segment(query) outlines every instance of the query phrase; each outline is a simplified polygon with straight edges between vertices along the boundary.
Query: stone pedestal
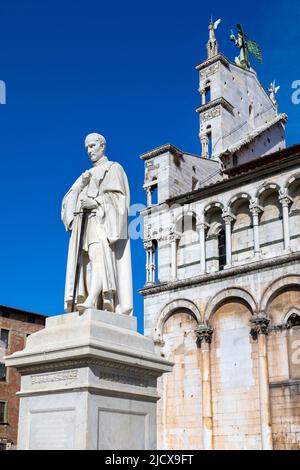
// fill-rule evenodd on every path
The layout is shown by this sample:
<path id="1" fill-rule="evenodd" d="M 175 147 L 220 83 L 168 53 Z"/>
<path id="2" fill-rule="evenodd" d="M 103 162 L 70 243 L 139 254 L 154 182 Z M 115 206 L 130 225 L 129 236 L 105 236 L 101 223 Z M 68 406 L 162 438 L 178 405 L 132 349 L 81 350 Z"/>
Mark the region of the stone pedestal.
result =
<path id="1" fill-rule="evenodd" d="M 164 373 L 172 371 L 172 364 L 159 357 L 154 351 L 153 341 L 136 332 L 136 318 L 97 310 L 87 310 L 81 316 L 78 312 L 47 318 L 45 329 L 30 336 L 25 349 L 6 358 L 6 365 L 16 367 L 21 374 L 20 407 L 18 449 L 88 449 L 123 450 L 156 449 L 156 405 L 159 398 L 157 392 L 157 378 Z"/>

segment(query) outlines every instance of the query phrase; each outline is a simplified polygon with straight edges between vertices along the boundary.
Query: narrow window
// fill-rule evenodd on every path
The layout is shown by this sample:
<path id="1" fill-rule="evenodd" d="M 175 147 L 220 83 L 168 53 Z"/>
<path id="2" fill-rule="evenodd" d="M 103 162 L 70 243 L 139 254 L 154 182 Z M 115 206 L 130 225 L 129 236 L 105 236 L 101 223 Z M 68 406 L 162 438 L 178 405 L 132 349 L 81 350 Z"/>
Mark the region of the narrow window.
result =
<path id="1" fill-rule="evenodd" d="M 4 363 L 0 363 L 0 382 L 2 382 L 6 381 L 6 367 Z"/>
<path id="2" fill-rule="evenodd" d="M 223 270 L 226 264 L 226 245 L 225 234 L 225 230 L 222 228 L 218 236 L 218 245 L 219 265 L 219 270 Z"/>
<path id="3" fill-rule="evenodd" d="M 5 348 L 3 349 L 8 349 L 9 343 L 9 330 L 3 329 L 1 329 L 0 332 L 0 347 Z"/>
<path id="4" fill-rule="evenodd" d="M 152 194 L 152 205 L 158 204 L 158 187 L 157 185 L 153 185 L 151 186 Z"/>
<path id="5" fill-rule="evenodd" d="M 154 267 L 153 265 L 154 275 L 154 281 L 155 283 L 159 282 L 159 276 L 158 278 L 159 273 L 158 264 L 158 244 L 157 240 L 153 240 L 153 248 L 154 252 L 153 257 Z"/>
<path id="6" fill-rule="evenodd" d="M 212 156 L 212 133 L 211 129 L 207 132 L 208 142 L 208 148 L 209 158 L 213 157 Z"/>
<path id="7" fill-rule="evenodd" d="M 206 87 L 205 92 L 205 102 L 207 103 L 211 101 L 211 89 L 210 85 Z"/>
<path id="8" fill-rule="evenodd" d="M 287 323 L 290 329 L 291 328 L 296 327 L 300 327 L 300 316 L 298 314 L 294 313 L 289 317 Z"/>
<path id="9" fill-rule="evenodd" d="M 0 401 L 0 423 L 3 424 L 7 423 L 7 402 L 4 401 Z"/>
<path id="10" fill-rule="evenodd" d="M 295 312 L 289 318 L 287 322 L 288 330 L 288 340 L 289 362 L 289 374 L 291 379 L 300 380 L 300 315 Z"/>

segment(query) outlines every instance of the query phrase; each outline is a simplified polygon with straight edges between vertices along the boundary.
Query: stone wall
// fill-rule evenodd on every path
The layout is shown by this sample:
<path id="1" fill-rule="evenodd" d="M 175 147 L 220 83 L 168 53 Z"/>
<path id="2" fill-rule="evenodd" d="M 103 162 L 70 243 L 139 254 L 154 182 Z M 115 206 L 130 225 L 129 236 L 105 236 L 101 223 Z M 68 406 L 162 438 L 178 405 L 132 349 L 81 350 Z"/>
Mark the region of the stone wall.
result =
<path id="1" fill-rule="evenodd" d="M 17 443 L 19 409 L 19 399 L 16 394 L 20 389 L 20 375 L 15 368 L 7 368 L 6 382 L 0 382 L 0 401 L 4 401 L 7 402 L 8 419 L 6 424 L 0 424 L 0 442 L 8 442 L 14 448 Z M 9 330 L 9 348 L 4 350 L 0 350 L 2 358 L 6 355 L 10 355 L 17 351 L 24 349 L 26 342 L 27 336 L 38 331 L 44 327 L 44 319 L 40 318 L 36 318 L 37 323 L 28 323 L 26 320 L 27 316 L 24 314 L 14 314 L 10 314 L 17 319 L 0 317 L 0 328 Z"/>
<path id="2" fill-rule="evenodd" d="M 167 290 L 145 297 L 145 333 L 155 339 L 161 354 L 175 363 L 174 371 L 166 376 L 161 387 L 162 398 L 159 410 L 159 423 L 160 447 L 167 449 L 204 448 L 200 438 L 203 433 L 203 412 L 201 408 L 203 388 L 201 384 L 203 369 L 200 358 L 201 350 L 195 336 L 195 328 L 208 321 L 213 329 L 210 356 L 213 449 L 262 449 L 260 413 L 261 407 L 259 383 L 258 340 L 250 336 L 251 320 L 259 311 L 264 311 L 270 321 L 268 334 L 265 338 L 267 346 L 268 382 L 270 389 L 269 397 L 271 412 L 272 431 L 275 449 L 280 436 L 281 447 L 285 441 L 286 448 L 300 448 L 298 440 L 300 412 L 299 381 L 292 376 L 289 364 L 293 351 L 289 350 L 289 335 L 293 329 L 286 329 L 289 315 L 300 308 L 300 275 L 288 274 L 300 272 L 300 261 L 295 265 L 276 266 L 275 259 L 273 269 L 235 275 L 222 279 L 179 289 Z M 278 399 L 279 390 L 285 390 Z M 200 440 L 194 440 L 192 436 L 198 436 Z M 194 419 L 189 413 L 192 408 Z M 199 430 L 195 434 L 195 424 Z M 197 400 L 193 402 L 196 394 Z"/>
<path id="3" fill-rule="evenodd" d="M 273 433 L 273 444 L 275 450 L 300 450 L 300 385 L 298 382 L 296 385 L 291 384 L 275 386 L 271 386 L 270 394 L 271 398 L 272 429 Z"/>
<path id="4" fill-rule="evenodd" d="M 242 304 L 235 302 L 224 303 L 215 313 L 212 322 L 214 333 L 211 348 L 211 373 L 213 416 L 213 436 L 215 449 L 255 449 L 260 448 L 260 428 L 259 405 L 258 370 L 257 343 L 251 340 L 249 333 L 249 323 L 252 313 Z"/>

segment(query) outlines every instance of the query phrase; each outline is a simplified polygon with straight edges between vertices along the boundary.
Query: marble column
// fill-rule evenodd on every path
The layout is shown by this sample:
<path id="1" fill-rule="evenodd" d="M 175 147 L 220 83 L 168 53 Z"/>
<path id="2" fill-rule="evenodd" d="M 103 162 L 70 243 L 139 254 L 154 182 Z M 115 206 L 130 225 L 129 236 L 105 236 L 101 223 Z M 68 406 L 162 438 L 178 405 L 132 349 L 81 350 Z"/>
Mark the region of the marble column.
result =
<path id="1" fill-rule="evenodd" d="M 155 260 L 155 250 L 154 245 L 153 247 L 150 253 L 151 253 L 150 266 L 150 282 L 153 284 L 155 284 L 155 273 L 156 269 Z"/>
<path id="2" fill-rule="evenodd" d="M 177 247 L 178 241 L 180 237 L 179 236 L 175 231 L 174 227 L 170 227 L 169 236 L 169 241 L 171 248 L 171 280 L 175 281 L 177 278 Z"/>
<path id="3" fill-rule="evenodd" d="M 212 338 L 213 329 L 208 325 L 204 324 L 197 327 L 195 331 L 198 345 L 201 349 L 202 365 L 202 407 L 203 429 L 203 450 L 213 450 L 213 428 L 212 405 L 211 378 L 210 350 L 210 346 Z"/>
<path id="4" fill-rule="evenodd" d="M 209 158 L 209 139 L 206 130 L 202 130 L 200 133 L 200 139 L 202 147 L 202 155 L 201 153 L 202 158 Z"/>
<path id="5" fill-rule="evenodd" d="M 289 205 L 291 204 L 292 200 L 290 196 L 289 197 L 287 188 L 281 188 L 279 192 L 279 199 L 282 205 L 283 222 L 284 244 L 284 249 L 287 251 L 291 250 L 290 249 L 290 239 L 289 220 Z"/>
<path id="6" fill-rule="evenodd" d="M 259 237 L 259 215 L 262 211 L 262 208 L 259 206 L 257 198 L 253 198 L 250 202 L 250 204 L 249 208 L 252 215 L 253 232 L 254 242 L 254 256 L 258 258 L 261 253 Z"/>
<path id="7" fill-rule="evenodd" d="M 146 253 L 146 285 L 155 283 L 155 274 L 153 271 L 155 270 L 154 261 L 154 255 L 153 250 L 154 252 L 153 242 L 151 239 L 148 239 L 144 240 L 144 246 Z"/>
<path id="8" fill-rule="evenodd" d="M 205 105 L 206 103 L 206 90 L 204 87 L 200 89 L 201 99 L 202 105 Z"/>
<path id="9" fill-rule="evenodd" d="M 267 347 L 267 342 L 268 328 L 270 320 L 263 315 L 256 315 L 251 321 L 252 327 L 251 332 L 252 338 L 258 341 L 258 362 L 259 384 L 260 421 L 262 450 L 273 450 L 272 436 L 271 419 L 270 404 L 269 381 Z"/>
<path id="10" fill-rule="evenodd" d="M 152 204 L 152 190 L 151 186 L 144 186 L 144 190 L 146 191 L 147 199 L 147 207 L 150 207 Z"/>
<path id="11" fill-rule="evenodd" d="M 226 267 L 228 268 L 232 266 L 232 223 L 234 219 L 233 215 L 232 215 L 228 209 L 224 209 L 222 216 L 225 223 L 225 230 L 226 250 Z"/>
<path id="12" fill-rule="evenodd" d="M 206 223 L 203 222 L 199 224 L 199 234 L 200 254 L 200 274 L 205 274 L 206 272 L 206 248 L 205 231 L 207 227 Z"/>

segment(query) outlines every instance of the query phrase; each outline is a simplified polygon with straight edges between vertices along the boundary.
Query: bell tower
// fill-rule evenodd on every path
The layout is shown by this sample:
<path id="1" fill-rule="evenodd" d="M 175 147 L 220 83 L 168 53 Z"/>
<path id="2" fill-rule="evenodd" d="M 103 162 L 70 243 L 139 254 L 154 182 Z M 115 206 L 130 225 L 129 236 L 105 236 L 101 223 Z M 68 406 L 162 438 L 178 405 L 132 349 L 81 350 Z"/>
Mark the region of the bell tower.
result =
<path id="1" fill-rule="evenodd" d="M 218 160 L 222 170 L 239 165 L 286 147 L 284 122 L 287 122 L 287 116 L 278 112 L 277 102 L 274 98 L 274 87 L 266 91 L 260 82 L 255 71 L 250 65 L 248 58 L 251 53 L 261 60 L 261 51 L 256 42 L 248 40 L 244 32 L 242 43 L 240 29 L 238 39 L 232 33 L 231 38 L 240 50 L 240 56 L 235 59 L 235 64 L 218 51 L 218 43 L 214 32 L 222 20 L 215 21 L 211 20 L 209 27 L 209 39 L 207 45 L 207 59 L 196 67 L 199 73 L 201 105 L 197 110 L 200 118 L 200 129 L 199 134 L 202 158 Z M 247 61 L 243 59 L 247 56 Z"/>

